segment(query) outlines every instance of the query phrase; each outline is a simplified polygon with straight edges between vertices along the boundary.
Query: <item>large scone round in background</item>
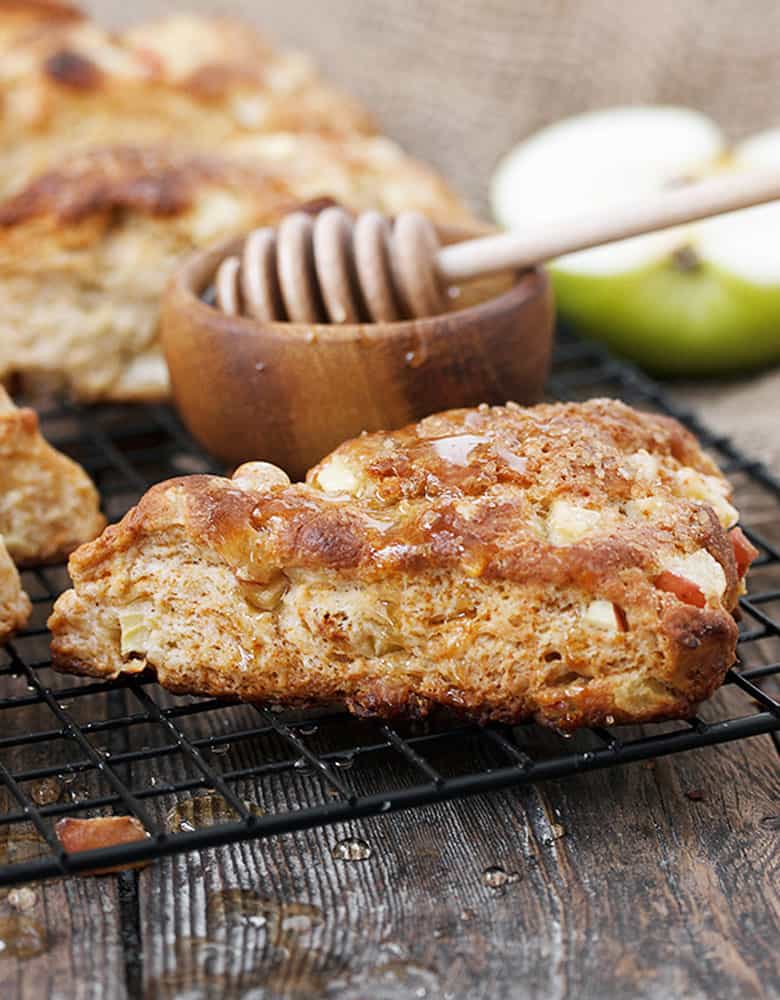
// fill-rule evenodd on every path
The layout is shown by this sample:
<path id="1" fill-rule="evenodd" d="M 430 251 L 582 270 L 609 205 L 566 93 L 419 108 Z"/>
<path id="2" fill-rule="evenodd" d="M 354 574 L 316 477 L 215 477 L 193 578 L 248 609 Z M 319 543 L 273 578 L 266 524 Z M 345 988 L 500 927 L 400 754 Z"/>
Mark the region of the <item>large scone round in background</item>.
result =
<path id="1" fill-rule="evenodd" d="M 114 144 L 176 140 L 211 151 L 239 135 L 261 132 L 310 131 L 342 135 L 374 132 L 372 122 L 355 101 L 326 83 L 302 53 L 275 51 L 251 26 L 225 18 L 178 14 L 118 33 L 108 32 L 89 20 L 62 16 L 43 17 L 37 30 L 19 33 L 16 4 L 0 4 L 0 41 L 7 39 L 0 66 L 0 99 L 3 105 L 0 135 L 0 194 L 13 192 L 40 171 L 56 165 L 64 151 Z"/>
<path id="2" fill-rule="evenodd" d="M 262 224 L 272 224 L 301 201 L 330 195 L 352 209 L 377 208 L 390 214 L 401 208 L 419 209 L 436 221 L 469 222 L 470 214 L 435 173 L 409 157 L 387 139 L 368 137 L 338 139 L 291 133 L 244 140 L 225 147 L 223 155 L 208 155 L 161 147 L 124 147 L 73 154 L 0 206 L 0 381 L 20 376 L 25 382 L 61 386 L 83 400 L 147 400 L 164 398 L 168 392 L 168 375 L 158 342 L 159 303 L 166 281 L 183 254 Z"/>
<path id="3" fill-rule="evenodd" d="M 369 434 L 342 445 L 310 472 L 306 484 L 292 484 L 280 469 L 262 462 L 241 466 L 231 479 L 192 475 L 156 485 L 122 521 L 73 555 L 69 567 L 75 588 L 59 597 L 50 620 L 54 664 L 63 670 L 108 678 L 150 670 L 172 691 L 292 704 L 343 701 L 357 714 L 415 717 L 441 706 L 474 718 L 518 722 L 531 717 L 562 728 L 686 716 L 721 683 L 734 658 L 737 628 L 732 615 L 754 550 L 735 525 L 728 484 L 688 432 L 669 418 L 637 412 L 614 400 L 593 400 L 587 403 L 457 410 L 436 415 L 396 432 Z"/>

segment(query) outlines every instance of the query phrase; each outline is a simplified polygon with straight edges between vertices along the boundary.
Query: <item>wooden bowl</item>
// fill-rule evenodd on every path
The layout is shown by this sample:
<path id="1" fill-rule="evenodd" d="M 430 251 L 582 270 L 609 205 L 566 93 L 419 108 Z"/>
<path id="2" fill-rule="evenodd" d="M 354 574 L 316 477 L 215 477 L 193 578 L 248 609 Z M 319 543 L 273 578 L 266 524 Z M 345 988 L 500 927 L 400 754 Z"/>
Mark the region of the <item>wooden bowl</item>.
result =
<path id="1" fill-rule="evenodd" d="M 268 460 L 286 470 L 293 480 L 302 479 L 309 468 L 341 442 L 367 430 L 394 429 L 439 410 L 512 400 L 528 404 L 539 401 L 548 371 L 552 344 L 554 311 L 549 279 L 543 270 L 506 274 L 463 286 L 459 299 L 466 307 L 438 315 L 406 322 L 341 326 L 271 323 L 226 315 L 202 299 L 222 258 L 241 249 L 242 237 L 189 257 L 173 276 L 163 303 L 162 338 L 171 376 L 174 399 L 188 429 L 206 449 L 230 465 L 249 460 Z M 470 235 L 460 231 L 440 229 L 445 243 Z"/>

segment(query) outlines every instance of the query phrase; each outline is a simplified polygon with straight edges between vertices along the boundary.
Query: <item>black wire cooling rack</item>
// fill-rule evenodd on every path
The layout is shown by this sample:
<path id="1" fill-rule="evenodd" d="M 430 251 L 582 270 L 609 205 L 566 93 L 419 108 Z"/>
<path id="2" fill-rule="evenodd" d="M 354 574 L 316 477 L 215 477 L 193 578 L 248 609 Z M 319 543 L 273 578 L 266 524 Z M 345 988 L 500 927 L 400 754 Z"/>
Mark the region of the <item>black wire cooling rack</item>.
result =
<path id="1" fill-rule="evenodd" d="M 724 689 L 691 721 L 635 728 L 587 730 L 569 741 L 533 726 L 509 727 L 415 723 L 391 725 L 335 713 L 301 714 L 202 698 L 174 698 L 146 679 L 99 682 L 59 675 L 50 668 L 45 624 L 52 602 L 68 583 L 64 567 L 43 567 L 22 574 L 35 608 L 30 626 L 0 652 L 0 885 L 151 859 L 167 854 L 323 825 L 649 758 L 780 730 L 777 677 L 780 673 L 780 483 L 764 466 L 742 455 L 726 438 L 712 434 L 631 366 L 613 359 L 599 347 L 562 336 L 549 386 L 551 398 L 614 395 L 642 408 L 660 410 L 678 417 L 697 434 L 733 480 L 746 532 L 761 554 L 751 573 L 751 594 L 742 601 L 740 664 L 730 671 Z M 166 406 L 82 408 L 67 405 L 40 415 L 46 437 L 84 465 L 97 482 L 109 519 L 117 519 L 150 484 L 171 475 L 217 470 L 182 429 Z M 149 834 L 148 839 L 98 851 L 66 854 L 55 832 L 55 822 L 65 816 L 87 817 L 114 813 L 135 815 Z"/>

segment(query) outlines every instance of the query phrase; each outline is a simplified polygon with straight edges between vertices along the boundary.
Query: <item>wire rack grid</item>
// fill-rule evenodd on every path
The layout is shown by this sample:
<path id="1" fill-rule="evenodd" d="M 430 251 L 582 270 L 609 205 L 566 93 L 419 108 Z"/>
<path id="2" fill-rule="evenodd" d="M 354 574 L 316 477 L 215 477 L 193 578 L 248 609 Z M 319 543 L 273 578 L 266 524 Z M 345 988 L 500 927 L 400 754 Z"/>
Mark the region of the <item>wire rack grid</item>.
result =
<path id="1" fill-rule="evenodd" d="M 596 394 L 616 396 L 640 407 L 670 413 L 693 430 L 733 479 L 747 534 L 760 551 L 742 607 L 740 662 L 729 673 L 723 690 L 692 720 L 638 728 L 586 730 L 569 741 L 533 726 L 510 727 L 431 723 L 387 724 L 335 712 L 297 713 L 206 698 L 173 698 L 145 677 L 108 682 L 61 676 L 51 669 L 45 623 L 53 601 L 68 584 L 65 567 L 41 567 L 22 574 L 35 608 L 30 626 L 0 652 L 0 885 L 137 862 L 178 852 L 324 825 L 654 757 L 780 731 L 780 547 L 780 482 L 761 464 L 741 454 L 728 439 L 710 432 L 650 380 L 597 346 L 560 336 L 548 393 L 555 398 L 585 398 Z M 218 470 L 185 433 L 171 410 L 164 406 L 81 408 L 66 404 L 41 414 L 42 429 L 52 442 L 82 463 L 97 482 L 110 520 L 119 517 L 150 484 L 171 475 Z M 112 814 L 135 815 L 149 835 L 148 839 L 95 851 L 66 854 L 54 830 L 57 819 Z"/>

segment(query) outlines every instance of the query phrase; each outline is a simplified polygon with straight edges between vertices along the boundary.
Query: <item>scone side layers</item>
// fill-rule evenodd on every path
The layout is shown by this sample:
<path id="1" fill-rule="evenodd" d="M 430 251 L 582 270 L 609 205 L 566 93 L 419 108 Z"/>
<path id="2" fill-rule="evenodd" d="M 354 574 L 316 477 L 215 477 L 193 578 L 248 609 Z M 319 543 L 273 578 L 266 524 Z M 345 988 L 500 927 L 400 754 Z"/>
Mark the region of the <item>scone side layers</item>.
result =
<path id="1" fill-rule="evenodd" d="M 74 588 L 58 599 L 50 623 L 57 667 L 104 677 L 151 668 L 169 690 L 293 704 L 341 700 L 357 712 L 386 716 L 424 714 L 438 704 L 477 718 L 513 722 L 532 717 L 565 728 L 610 721 L 639 721 L 687 715 L 720 684 L 734 657 L 737 630 L 731 614 L 740 591 L 747 543 L 736 545 L 726 483 L 687 431 L 665 418 L 637 414 L 621 404 L 605 400 L 579 404 L 452 411 L 392 434 L 369 435 L 341 447 L 310 474 L 310 485 L 252 485 L 251 478 L 186 477 L 154 487 L 126 517 L 70 559 Z M 694 494 L 713 491 L 709 503 Z"/>
<path id="2" fill-rule="evenodd" d="M 166 565 L 186 584 L 177 587 L 154 571 L 130 599 L 115 604 L 100 585 L 69 592 L 60 601 L 50 623 L 56 637 L 52 648 L 59 670 L 109 677 L 150 667 L 162 685 L 177 693 L 239 697 L 245 700 L 293 705 L 344 702 L 357 714 L 415 717 L 439 705 L 477 719 L 516 722 L 532 717 L 564 729 L 609 721 L 645 721 L 687 715 L 717 687 L 733 658 L 735 626 L 728 615 L 698 612 L 684 617 L 672 610 L 661 621 L 634 622 L 630 635 L 572 634 L 572 627 L 588 605 L 586 594 L 502 582 L 491 584 L 456 575 L 429 572 L 400 577 L 390 584 L 353 584 L 339 574 L 327 583 L 294 573 L 287 592 L 271 612 L 252 603 L 251 586 L 242 585 L 227 566 L 202 558 L 181 538 L 172 537 L 161 547 L 152 546 L 139 558 Z M 170 551 L 184 552 L 184 558 L 171 558 Z"/>

